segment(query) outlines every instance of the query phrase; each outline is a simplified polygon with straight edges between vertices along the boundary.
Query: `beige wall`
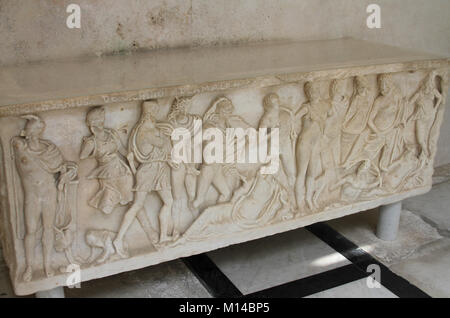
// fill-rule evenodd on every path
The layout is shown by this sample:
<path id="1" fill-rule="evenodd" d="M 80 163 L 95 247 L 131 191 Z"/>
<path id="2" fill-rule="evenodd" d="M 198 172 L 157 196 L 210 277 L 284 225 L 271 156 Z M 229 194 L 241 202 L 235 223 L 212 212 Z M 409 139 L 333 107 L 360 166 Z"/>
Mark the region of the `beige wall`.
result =
<path id="1" fill-rule="evenodd" d="M 325 39 L 349 36 L 450 56 L 450 0 L 235 0 L 35 0 L 0 0 L 0 63 L 10 64 L 47 59 L 129 52 L 136 49 L 201 45 L 211 45 L 280 39 Z M 439 151 L 436 160 L 437 165 L 450 162 L 450 111 L 446 111 L 446 119 L 441 134 Z M 370 3 L 380 4 L 382 11 L 382 29 L 368 29 L 366 25 L 366 6 Z M 67 15 L 66 6 L 71 3 L 78 3 L 82 8 L 81 29 L 68 29 L 65 24 Z"/>

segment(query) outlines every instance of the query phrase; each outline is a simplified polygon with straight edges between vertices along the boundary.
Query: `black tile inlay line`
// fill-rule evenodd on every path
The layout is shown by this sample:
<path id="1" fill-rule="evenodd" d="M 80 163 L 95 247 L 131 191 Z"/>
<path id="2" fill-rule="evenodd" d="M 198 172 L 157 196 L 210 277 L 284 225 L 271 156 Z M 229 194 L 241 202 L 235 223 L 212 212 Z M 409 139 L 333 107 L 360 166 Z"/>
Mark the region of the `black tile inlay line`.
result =
<path id="1" fill-rule="evenodd" d="M 206 254 L 201 254 L 183 258 L 183 261 L 186 265 L 194 274 L 213 297 L 226 297 L 233 298 L 240 297 L 243 295 L 239 290 L 228 278 L 215 264 Z"/>
<path id="2" fill-rule="evenodd" d="M 380 268 L 381 284 L 386 288 L 396 295 L 401 298 L 429 298 L 430 296 L 403 278 L 395 274 L 384 265 L 378 261 L 366 252 L 325 223 L 316 223 L 305 228 L 315 235 L 349 260 L 363 271 L 365 271 L 370 264 L 377 264 Z"/>
<path id="3" fill-rule="evenodd" d="M 330 270 L 314 275 L 294 281 L 270 288 L 243 296 L 246 298 L 298 298 L 307 296 L 339 286 L 367 277 L 369 274 L 363 271 L 357 266 L 353 264 L 349 264 L 335 269 Z"/>

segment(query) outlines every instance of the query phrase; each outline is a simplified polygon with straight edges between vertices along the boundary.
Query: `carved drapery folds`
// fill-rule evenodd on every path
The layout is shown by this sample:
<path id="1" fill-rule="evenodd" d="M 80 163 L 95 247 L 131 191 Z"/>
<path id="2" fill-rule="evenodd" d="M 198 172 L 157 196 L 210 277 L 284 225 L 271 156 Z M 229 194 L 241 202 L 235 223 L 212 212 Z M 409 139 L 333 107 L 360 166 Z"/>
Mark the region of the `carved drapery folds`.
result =
<path id="1" fill-rule="evenodd" d="M 71 161 L 66 161 L 63 151 L 51 141 L 43 138 L 47 122 L 37 115 L 27 115 L 21 119 L 23 130 L 10 139 L 11 155 L 9 166 L 14 171 L 11 185 L 15 192 L 14 219 L 16 238 L 23 246 L 23 262 L 20 275 L 22 281 L 29 282 L 43 269 L 46 278 L 54 275 L 54 253 L 63 255 L 66 264 L 76 264 L 87 268 L 145 253 L 156 253 L 203 241 L 282 223 L 358 203 L 429 186 L 446 91 L 445 75 L 431 69 L 420 80 L 416 75 L 406 87 L 399 80 L 408 81 L 409 73 L 362 75 L 346 78 L 313 80 L 266 88 L 259 92 L 259 99 L 252 98 L 251 105 L 242 105 L 232 92 L 199 98 L 195 96 L 181 96 L 169 101 L 148 100 L 134 106 L 136 117 L 125 124 L 133 129 L 124 133 L 118 130 L 118 121 L 108 121 L 109 105 L 91 108 L 83 114 L 86 127 L 77 147 L 68 144 L 63 148 L 71 154 Z M 223 134 L 237 128 L 268 131 L 265 140 L 268 148 L 279 143 L 278 155 L 279 165 L 274 173 L 262 174 L 261 170 L 268 167 L 268 162 L 207 162 L 203 161 L 177 162 L 173 157 L 174 143 L 173 132 L 182 129 L 190 133 L 187 146 L 193 154 L 198 134 L 206 135 L 209 128 L 216 128 Z M 249 135 L 242 144 L 231 138 L 221 140 L 224 150 L 230 142 L 237 155 L 251 148 L 251 139 Z M 210 150 L 207 139 L 200 139 L 201 148 Z M 288 86 L 297 95 L 295 99 L 282 89 Z M 145 242 L 144 247 L 134 248 L 136 241 Z M 277 140 L 270 132 L 278 130 Z M 36 250 L 43 254 L 36 259 Z M 65 270 L 59 260 L 60 272 Z"/>

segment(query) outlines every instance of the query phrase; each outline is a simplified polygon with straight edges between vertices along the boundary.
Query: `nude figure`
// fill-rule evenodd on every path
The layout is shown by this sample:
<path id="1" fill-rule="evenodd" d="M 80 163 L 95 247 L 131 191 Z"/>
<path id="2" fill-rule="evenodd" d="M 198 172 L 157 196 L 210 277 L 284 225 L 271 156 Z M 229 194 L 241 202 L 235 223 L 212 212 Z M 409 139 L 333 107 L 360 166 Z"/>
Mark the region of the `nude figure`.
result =
<path id="1" fill-rule="evenodd" d="M 24 208 L 26 233 L 25 238 L 25 252 L 26 268 L 22 279 L 27 282 L 31 281 L 33 275 L 34 255 L 38 229 L 43 226 L 42 243 L 44 270 L 47 277 L 54 276 L 54 270 L 51 263 L 54 242 L 54 231 L 58 191 L 63 191 L 65 183 L 73 179 L 75 172 L 75 164 L 65 162 L 58 148 L 51 142 L 41 138 L 46 126 L 44 121 L 34 115 L 23 116 L 27 121 L 20 137 L 14 137 L 11 142 L 13 148 L 16 165 L 24 193 Z"/>
<path id="2" fill-rule="evenodd" d="M 297 169 L 297 176 L 295 190 L 298 207 L 304 206 L 305 201 L 310 209 L 314 209 L 313 197 L 315 189 L 315 180 L 319 172 L 320 164 L 320 157 L 326 120 L 329 115 L 329 104 L 321 100 L 320 95 L 320 88 L 319 83 L 306 82 L 304 89 L 308 101 L 302 105 L 297 114 L 300 118 L 303 117 L 303 121 L 302 130 L 298 138 L 296 147 Z"/>

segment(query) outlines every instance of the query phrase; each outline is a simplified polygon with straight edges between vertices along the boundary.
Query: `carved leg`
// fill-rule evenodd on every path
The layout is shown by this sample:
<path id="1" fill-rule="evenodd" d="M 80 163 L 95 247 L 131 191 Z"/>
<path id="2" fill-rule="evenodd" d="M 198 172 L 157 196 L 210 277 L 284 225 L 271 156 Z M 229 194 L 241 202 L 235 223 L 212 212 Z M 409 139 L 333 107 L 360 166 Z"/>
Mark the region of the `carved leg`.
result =
<path id="1" fill-rule="evenodd" d="M 159 235 L 158 231 L 154 229 L 151 225 L 150 221 L 147 216 L 146 212 L 144 208 L 142 208 L 137 214 L 137 218 L 148 238 L 152 244 L 158 243 L 159 239 Z"/>
<path id="2" fill-rule="evenodd" d="M 289 186 L 293 189 L 295 185 L 296 175 L 296 165 L 295 158 L 292 147 L 291 148 L 291 143 L 281 143 L 280 148 L 281 152 L 281 156 L 282 166 L 284 169 L 285 173 L 287 177 Z"/>
<path id="3" fill-rule="evenodd" d="M 65 298 L 64 292 L 64 288 L 61 286 L 50 290 L 42 291 L 37 292 L 35 295 L 36 298 Z"/>
<path id="4" fill-rule="evenodd" d="M 54 271 L 52 267 L 52 254 L 54 243 L 54 229 L 53 229 L 57 205 L 56 202 L 56 193 L 43 203 L 42 219 L 43 225 L 42 243 L 43 249 L 43 255 L 44 267 L 47 277 L 51 277 L 54 275 Z"/>
<path id="5" fill-rule="evenodd" d="M 397 234 L 399 225 L 401 210 L 401 202 L 402 201 L 382 206 L 379 207 L 379 217 L 376 234 L 378 238 L 388 241 L 392 241 L 396 239 Z"/>
<path id="6" fill-rule="evenodd" d="M 224 175 L 222 169 L 218 170 L 217 172 L 217 170 L 212 182 L 215 187 L 219 192 L 219 197 L 217 202 L 219 203 L 223 203 L 229 201 L 231 198 L 232 193 L 227 183 Z"/>
<path id="7" fill-rule="evenodd" d="M 297 207 L 302 207 L 304 202 L 305 196 L 305 191 L 306 175 L 309 162 L 310 158 L 309 153 L 308 154 L 310 148 L 306 148 L 302 151 L 297 150 L 297 158 L 298 166 L 296 182 L 295 187 L 295 191 L 297 203 Z M 304 143 L 300 143 L 297 148 L 298 149 L 302 148 L 303 144 Z"/>
<path id="8" fill-rule="evenodd" d="M 188 197 L 188 199 L 190 202 L 194 200 L 195 199 L 197 182 L 197 174 L 198 174 L 194 164 L 189 164 L 187 168 L 188 168 L 185 178 L 185 186 Z"/>
<path id="9" fill-rule="evenodd" d="M 429 132 L 433 123 L 433 118 L 429 119 L 428 117 L 427 119 L 419 120 L 416 121 L 416 135 L 417 141 L 419 144 L 421 150 L 420 153 L 420 157 L 423 158 L 428 158 L 429 156 L 429 148 L 428 144 Z"/>
<path id="10" fill-rule="evenodd" d="M 159 243 L 163 243 L 171 240 L 172 236 L 168 233 L 173 231 L 173 226 L 172 211 L 173 199 L 172 194 L 170 189 L 167 189 L 158 191 L 158 193 L 163 202 L 163 205 L 159 213 L 160 229 L 160 236 Z"/>
<path id="11" fill-rule="evenodd" d="M 36 244 L 36 234 L 41 215 L 41 210 L 35 211 L 41 208 L 39 203 L 37 199 L 34 195 L 29 195 L 31 196 L 25 197 L 25 216 L 26 234 L 24 242 L 25 251 L 26 259 L 26 268 L 23 274 L 23 279 L 26 283 L 32 280 L 34 260 L 34 251 Z"/>
<path id="12" fill-rule="evenodd" d="M 118 255 L 123 258 L 128 258 L 129 256 L 127 251 L 125 251 L 123 242 L 125 234 L 132 223 L 141 209 L 143 208 L 145 200 L 147 196 L 147 192 L 136 192 L 135 197 L 135 201 L 128 211 L 126 212 L 124 216 L 118 233 L 116 237 L 113 242 L 115 248 Z"/>
<path id="13" fill-rule="evenodd" d="M 198 208 L 203 202 L 208 190 L 211 185 L 213 181 L 214 175 L 216 171 L 215 166 L 211 165 L 206 165 L 206 164 L 202 166 L 199 178 L 197 191 L 196 198 L 193 203 L 194 208 Z"/>

